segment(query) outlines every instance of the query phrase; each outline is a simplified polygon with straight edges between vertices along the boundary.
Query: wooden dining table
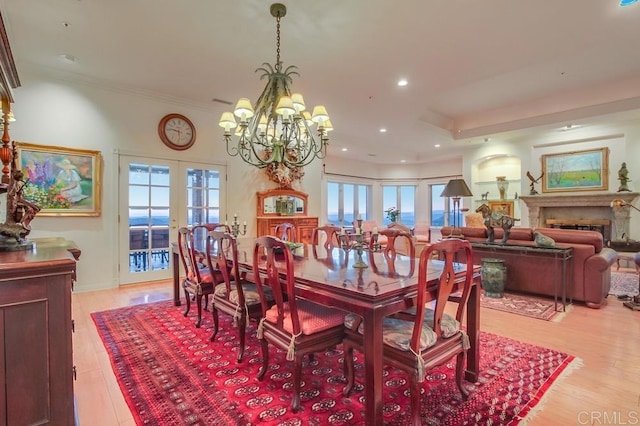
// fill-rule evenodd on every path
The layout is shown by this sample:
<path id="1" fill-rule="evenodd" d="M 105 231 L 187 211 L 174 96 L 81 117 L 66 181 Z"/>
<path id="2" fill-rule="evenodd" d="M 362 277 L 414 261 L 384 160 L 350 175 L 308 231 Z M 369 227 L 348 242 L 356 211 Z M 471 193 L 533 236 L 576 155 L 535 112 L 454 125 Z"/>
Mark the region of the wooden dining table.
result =
<path id="1" fill-rule="evenodd" d="M 417 293 L 418 271 L 418 260 L 399 255 L 393 264 L 389 265 L 382 253 L 364 253 L 362 257 L 369 268 L 353 268 L 358 253 L 337 248 L 327 251 L 322 246 L 302 245 L 294 250 L 296 292 L 298 296 L 321 304 L 362 315 L 364 326 L 364 344 L 363 348 L 365 405 L 366 424 L 371 425 L 383 424 L 383 349 L 382 322 L 384 317 L 414 306 Z M 466 314 L 466 327 L 471 346 L 468 352 L 465 378 L 471 382 L 476 382 L 479 374 L 479 313 L 480 265 L 475 265 L 474 277 Z M 252 274 L 252 258 L 255 238 L 238 238 L 239 268 Z M 438 260 L 430 260 L 429 271 L 429 288 L 432 298 L 436 297 L 438 279 L 444 263 Z M 174 244 L 173 253 L 174 302 L 176 306 L 180 306 L 179 250 Z M 460 264 L 457 270 L 458 282 L 462 283 L 465 271 L 464 266 Z"/>

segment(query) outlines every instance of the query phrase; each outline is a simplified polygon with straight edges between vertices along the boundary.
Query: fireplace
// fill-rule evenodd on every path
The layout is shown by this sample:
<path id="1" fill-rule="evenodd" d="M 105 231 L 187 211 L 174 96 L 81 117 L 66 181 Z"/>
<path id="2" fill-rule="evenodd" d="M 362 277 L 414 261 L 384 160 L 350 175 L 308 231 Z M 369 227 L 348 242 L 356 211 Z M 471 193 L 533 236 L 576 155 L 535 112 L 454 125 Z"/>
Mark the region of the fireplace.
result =
<path id="1" fill-rule="evenodd" d="M 622 230 L 628 228 L 629 214 L 627 210 L 626 216 L 615 215 L 610 203 L 616 199 L 621 199 L 628 203 L 633 203 L 640 195 L 639 193 L 625 192 L 587 194 L 547 195 L 525 196 L 520 197 L 528 209 L 530 227 L 564 227 L 578 229 L 596 229 L 602 233 L 605 242 L 622 238 Z"/>

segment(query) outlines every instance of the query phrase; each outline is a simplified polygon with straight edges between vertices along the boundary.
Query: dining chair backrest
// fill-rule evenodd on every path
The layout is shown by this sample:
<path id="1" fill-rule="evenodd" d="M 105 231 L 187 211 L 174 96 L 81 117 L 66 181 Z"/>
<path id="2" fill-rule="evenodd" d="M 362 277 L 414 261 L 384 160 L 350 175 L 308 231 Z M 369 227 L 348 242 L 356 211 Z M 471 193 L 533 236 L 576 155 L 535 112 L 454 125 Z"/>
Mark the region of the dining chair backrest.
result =
<path id="1" fill-rule="evenodd" d="M 253 273 L 260 297 L 264 316 L 266 317 L 269 306 L 265 293 L 265 288 L 270 287 L 278 314 L 277 324 L 282 325 L 286 314 L 290 314 L 294 334 L 300 333 L 300 323 L 297 312 L 297 306 L 294 288 L 295 284 L 293 254 L 284 241 L 272 236 L 264 236 L 256 239 L 253 256 Z M 289 307 L 289 312 L 284 311 L 286 301 Z M 261 268 L 267 271 L 260 274 Z"/>
<path id="2" fill-rule="evenodd" d="M 275 236 L 283 241 L 296 242 L 296 227 L 291 223 L 285 222 L 279 224 L 275 226 L 274 233 Z"/>
<path id="3" fill-rule="evenodd" d="M 237 304 L 241 306 L 245 306 L 244 294 L 241 284 L 241 280 L 235 278 L 240 276 L 239 272 L 237 242 L 231 233 L 213 230 L 208 232 L 206 243 L 206 250 L 207 262 L 211 270 L 215 269 L 220 271 L 223 278 L 226 289 L 225 295 L 228 297 L 231 293 L 233 280 L 234 289 L 237 291 L 238 300 Z"/>
<path id="4" fill-rule="evenodd" d="M 202 280 L 201 274 L 194 255 L 194 251 L 193 247 L 194 243 L 193 234 L 192 230 L 186 227 L 180 227 L 178 231 L 178 245 L 180 257 L 187 279 L 197 282 L 201 282 Z"/>
<path id="5" fill-rule="evenodd" d="M 384 257 L 394 261 L 398 253 L 403 254 L 412 258 L 415 257 L 415 243 L 410 231 L 403 230 L 398 228 L 387 228 L 379 231 L 379 234 L 386 237 L 386 243 L 383 249 Z M 373 248 L 374 241 L 371 238 L 370 243 L 370 247 Z"/>
<path id="6" fill-rule="evenodd" d="M 201 248 L 204 252 L 208 232 L 216 230 L 219 231 L 223 231 L 229 233 L 231 232 L 230 228 L 228 225 L 221 223 L 205 223 L 203 224 L 195 225 L 191 228 L 193 232 L 193 236 L 194 240 L 200 249 Z M 202 243 L 202 246 L 199 244 Z"/>
<path id="7" fill-rule="evenodd" d="M 323 241 L 323 246 L 326 250 L 330 250 L 335 247 L 339 247 L 339 236 L 341 231 L 340 227 L 330 225 L 327 225 L 314 228 L 312 234 L 312 244 L 314 247 L 320 245 L 320 242 Z"/>
<path id="8" fill-rule="evenodd" d="M 427 284 L 429 280 L 428 276 L 431 269 L 443 264 L 437 287 L 437 295 L 435 299 L 433 328 L 439 339 L 442 335 L 441 322 L 445 309 L 453 290 L 456 289 L 456 294 L 462 289 L 460 298 L 456 298 L 457 307 L 456 314 L 456 320 L 461 322 L 468 302 L 473 281 L 473 260 L 472 249 L 469 241 L 455 238 L 451 238 L 442 240 L 427 247 L 420 256 L 418 275 L 418 291 L 416 306 L 424 306 L 431 299 L 428 294 L 432 289 L 428 288 Z M 424 320 L 425 310 L 420 308 L 416 313 L 415 325 L 411 343 L 413 348 L 417 348 L 419 344 L 421 324 Z M 466 267 L 463 284 L 459 288 L 455 284 L 455 276 L 458 265 Z M 432 260 L 433 252 L 437 252 L 439 257 L 442 261 Z"/>

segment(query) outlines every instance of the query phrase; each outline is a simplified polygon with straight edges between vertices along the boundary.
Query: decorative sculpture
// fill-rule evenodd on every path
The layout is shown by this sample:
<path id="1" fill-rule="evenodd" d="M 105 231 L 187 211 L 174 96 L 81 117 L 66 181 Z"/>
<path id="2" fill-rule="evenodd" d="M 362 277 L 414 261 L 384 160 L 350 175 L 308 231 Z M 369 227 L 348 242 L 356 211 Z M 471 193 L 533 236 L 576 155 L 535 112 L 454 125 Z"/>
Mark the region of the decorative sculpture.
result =
<path id="1" fill-rule="evenodd" d="M 515 219 L 501 212 L 492 211 L 487 204 L 483 204 L 474 211 L 482 214 L 484 224 L 487 228 L 488 236 L 487 243 L 494 243 L 494 228 L 498 227 L 503 228 L 504 234 L 500 244 L 505 244 L 509 237 L 511 229 L 515 223 L 515 221 L 519 221 L 521 219 Z"/>
<path id="2" fill-rule="evenodd" d="M 529 195 L 536 195 L 540 194 L 535 190 L 535 183 L 538 183 L 540 180 L 544 175 L 544 171 L 542 171 L 540 176 L 536 179 L 528 170 L 527 172 L 527 176 L 531 182 L 530 185 L 530 191 Z"/>
<path id="3" fill-rule="evenodd" d="M 4 223 L 0 223 L 0 235 L 6 237 L 15 239 L 15 242 L 19 244 L 24 243 L 24 238 L 30 233 L 31 229 L 30 222 L 40 210 L 40 207 L 24 198 L 23 191 L 26 184 L 22 171 L 18 168 L 16 160 L 17 156 L 15 142 L 12 147 L 13 158 L 11 164 L 11 179 L 7 187 L 6 212 L 6 219 Z M 8 243 L 5 239 L 4 243 Z"/>
<path id="4" fill-rule="evenodd" d="M 488 199 L 489 191 L 486 192 L 481 194 L 481 198 L 482 200 L 486 200 Z"/>
<path id="5" fill-rule="evenodd" d="M 628 171 L 626 166 L 626 162 L 623 162 L 619 171 L 618 172 L 618 178 L 620 181 L 620 185 L 617 191 L 617 192 L 630 191 L 630 190 L 627 185 L 627 183 L 631 180 L 629 179 L 628 178 Z"/>

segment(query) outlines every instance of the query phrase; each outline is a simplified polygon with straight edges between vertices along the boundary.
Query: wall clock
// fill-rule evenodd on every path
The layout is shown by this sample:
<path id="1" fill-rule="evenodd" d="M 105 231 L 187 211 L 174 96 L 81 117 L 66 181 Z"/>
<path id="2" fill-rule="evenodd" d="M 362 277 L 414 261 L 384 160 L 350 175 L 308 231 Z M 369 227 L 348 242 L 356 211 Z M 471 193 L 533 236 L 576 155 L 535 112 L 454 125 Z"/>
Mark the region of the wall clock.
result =
<path id="1" fill-rule="evenodd" d="M 172 113 L 165 116 L 161 119 L 158 125 L 158 133 L 163 143 L 170 148 L 176 150 L 185 150 L 191 147 L 194 143 L 196 139 L 196 129 L 192 122 L 186 117 L 184 115 Z"/>

